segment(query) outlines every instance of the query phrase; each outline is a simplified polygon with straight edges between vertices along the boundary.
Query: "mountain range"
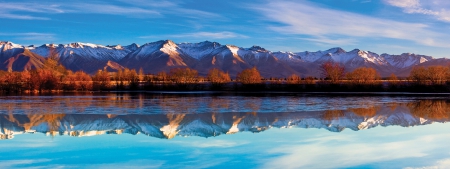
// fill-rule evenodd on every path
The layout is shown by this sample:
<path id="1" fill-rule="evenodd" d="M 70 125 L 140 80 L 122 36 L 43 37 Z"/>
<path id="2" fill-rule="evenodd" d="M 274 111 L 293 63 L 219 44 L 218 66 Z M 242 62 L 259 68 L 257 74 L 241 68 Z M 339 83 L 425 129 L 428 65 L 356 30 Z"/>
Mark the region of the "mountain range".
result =
<path id="1" fill-rule="evenodd" d="M 60 59 L 60 63 L 72 71 L 82 71 L 93 74 L 100 69 L 106 69 L 110 71 L 115 71 L 122 68 L 138 69 L 142 68 L 145 73 L 155 74 L 162 71 L 167 72 L 171 69 L 188 67 L 198 70 L 199 75 L 205 76 L 211 68 L 216 68 L 229 73 L 232 78 L 244 69 L 256 67 L 263 77 L 285 77 L 295 74 L 303 77 L 308 76 L 320 77 L 319 67 L 323 63 L 329 61 L 337 62 L 344 66 L 348 72 L 360 67 L 368 67 L 375 68 L 381 76 L 386 77 L 393 73 L 403 77 L 407 76 L 414 66 L 450 65 L 450 59 L 441 58 L 437 59 L 430 56 L 407 53 L 398 55 L 382 54 L 356 49 L 349 51 L 339 48 L 332 48 L 324 51 L 308 52 L 275 52 L 269 51 L 259 46 L 253 46 L 249 48 L 245 48 L 232 45 L 223 45 L 219 43 L 206 41 L 197 43 L 176 43 L 170 40 L 162 40 L 141 45 L 135 44 L 124 46 L 119 45 L 109 46 L 98 45 L 89 43 L 51 44 L 24 46 L 5 41 L 0 42 L 0 70 L 15 71 L 29 70 L 42 67 L 46 57 L 50 55 L 51 51 L 56 52 Z"/>

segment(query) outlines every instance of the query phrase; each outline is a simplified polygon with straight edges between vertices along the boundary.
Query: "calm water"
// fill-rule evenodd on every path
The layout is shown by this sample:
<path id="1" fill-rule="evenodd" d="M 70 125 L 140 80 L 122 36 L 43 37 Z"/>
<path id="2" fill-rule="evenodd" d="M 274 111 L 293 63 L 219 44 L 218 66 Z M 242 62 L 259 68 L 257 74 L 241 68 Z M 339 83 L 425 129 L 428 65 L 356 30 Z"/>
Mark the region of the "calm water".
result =
<path id="1" fill-rule="evenodd" d="M 448 95 L 429 96 L 421 95 L 387 96 L 332 96 L 287 94 L 277 95 L 161 94 L 73 94 L 69 95 L 37 96 L 0 96 L 0 168 L 26 168 L 30 167 L 45 168 L 53 167 L 72 168 L 258 168 L 405 168 L 450 167 L 450 123 L 450 100 Z"/>

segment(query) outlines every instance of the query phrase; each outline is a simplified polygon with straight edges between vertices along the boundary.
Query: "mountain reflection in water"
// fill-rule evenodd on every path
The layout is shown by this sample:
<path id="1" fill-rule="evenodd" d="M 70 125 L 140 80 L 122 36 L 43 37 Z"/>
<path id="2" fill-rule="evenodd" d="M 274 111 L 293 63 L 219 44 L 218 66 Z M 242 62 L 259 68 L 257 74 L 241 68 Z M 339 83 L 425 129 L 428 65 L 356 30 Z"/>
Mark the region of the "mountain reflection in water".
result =
<path id="1" fill-rule="evenodd" d="M 425 100 L 403 97 L 321 97 L 285 96 L 273 97 L 237 96 L 204 96 L 130 95 L 119 95 L 89 96 L 83 95 L 81 96 L 28 96 L 0 97 L 0 133 L 1 139 L 12 139 L 14 135 L 26 133 L 43 133 L 50 135 L 90 136 L 104 134 L 143 134 L 153 137 L 169 139 L 178 136 L 192 136 L 209 137 L 224 134 L 231 134 L 243 131 L 260 132 L 272 128 L 287 128 L 291 127 L 306 128 L 323 128 L 337 133 L 347 128 L 355 131 L 380 126 L 389 126 L 396 125 L 405 127 L 430 124 L 434 122 L 445 122 L 450 121 L 450 105 L 447 100 L 434 98 Z"/>

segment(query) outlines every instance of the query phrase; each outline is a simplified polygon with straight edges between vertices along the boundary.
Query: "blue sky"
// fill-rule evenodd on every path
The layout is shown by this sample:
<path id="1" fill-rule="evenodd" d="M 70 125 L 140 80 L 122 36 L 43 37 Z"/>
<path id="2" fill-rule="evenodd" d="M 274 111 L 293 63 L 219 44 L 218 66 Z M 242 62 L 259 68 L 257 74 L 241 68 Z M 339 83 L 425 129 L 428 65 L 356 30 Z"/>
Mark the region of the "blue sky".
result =
<path id="1" fill-rule="evenodd" d="M 142 44 L 159 40 L 170 39 L 178 43 L 185 42 L 215 41 L 224 44 L 233 44 L 238 46 L 247 47 L 258 45 L 273 51 L 291 51 L 295 52 L 324 50 L 334 47 L 341 47 L 346 50 L 359 49 L 382 53 L 398 54 L 406 52 L 430 55 L 436 57 L 450 57 L 450 1 L 442 0 L 301 0 L 294 1 L 284 0 L 251 0 L 245 1 L 235 0 L 221 1 L 201 0 L 167 1 L 140 0 L 82 1 L 17 1 L 0 1 L 0 21 L 2 25 L 0 32 L 0 40 L 12 42 L 23 45 L 53 43 L 89 42 L 104 45 L 112 45 L 116 44 L 127 45 L 133 43 Z"/>

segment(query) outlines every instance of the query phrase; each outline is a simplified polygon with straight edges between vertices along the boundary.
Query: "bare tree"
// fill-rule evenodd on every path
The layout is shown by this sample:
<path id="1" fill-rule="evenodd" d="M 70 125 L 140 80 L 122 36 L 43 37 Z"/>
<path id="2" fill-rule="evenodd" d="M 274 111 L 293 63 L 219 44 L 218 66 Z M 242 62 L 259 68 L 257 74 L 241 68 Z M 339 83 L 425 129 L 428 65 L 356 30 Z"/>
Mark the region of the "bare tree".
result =
<path id="1" fill-rule="evenodd" d="M 332 83 L 336 83 L 344 77 L 345 70 L 344 66 L 342 66 L 338 63 L 329 61 L 324 63 L 320 66 L 320 70 L 322 74 L 322 76 L 326 79 L 332 80 L 331 81 Z"/>
<path id="2" fill-rule="evenodd" d="M 243 70 L 242 72 L 237 75 L 237 80 L 242 83 L 245 84 L 257 84 L 262 82 L 260 73 L 259 72 L 256 68 L 257 67 L 253 67 L 253 68 Z"/>
<path id="3" fill-rule="evenodd" d="M 228 73 L 226 73 L 216 68 L 210 70 L 207 76 L 209 81 L 214 84 L 219 84 L 226 83 L 231 81 L 231 79 Z"/>

